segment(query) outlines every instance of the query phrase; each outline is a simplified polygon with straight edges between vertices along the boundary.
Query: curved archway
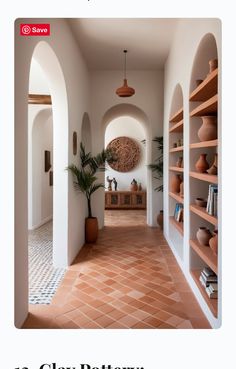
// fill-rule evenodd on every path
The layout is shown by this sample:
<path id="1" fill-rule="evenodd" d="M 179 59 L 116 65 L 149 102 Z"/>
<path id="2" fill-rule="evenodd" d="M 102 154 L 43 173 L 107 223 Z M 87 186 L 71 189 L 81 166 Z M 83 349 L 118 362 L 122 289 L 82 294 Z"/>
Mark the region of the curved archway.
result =
<path id="1" fill-rule="evenodd" d="M 114 120 L 121 117 L 130 117 L 134 119 L 140 123 L 143 128 L 145 133 L 146 145 L 146 153 L 147 163 L 151 163 L 151 159 L 152 141 L 151 132 L 149 124 L 149 120 L 145 112 L 135 105 L 131 104 L 122 103 L 114 106 L 109 109 L 104 115 L 101 123 L 101 127 L 103 131 L 103 137 L 105 137 L 105 132 L 108 125 Z M 147 184 L 147 224 L 151 226 L 157 225 L 154 220 L 155 214 L 153 207 L 153 191 L 152 178 L 152 174 L 150 170 L 146 169 L 147 173 L 146 172 Z"/>
<path id="2" fill-rule="evenodd" d="M 40 41 L 35 47 L 32 56 L 38 63 L 41 67 L 46 76 L 52 100 L 53 123 L 53 147 L 54 169 L 54 176 L 53 180 L 54 184 L 53 199 L 53 262 L 55 266 L 59 267 L 68 265 L 68 252 L 67 248 L 68 240 L 68 173 L 64 170 L 68 165 L 68 107 L 66 85 L 62 69 L 59 61 L 55 53 L 49 44 L 44 41 Z"/>

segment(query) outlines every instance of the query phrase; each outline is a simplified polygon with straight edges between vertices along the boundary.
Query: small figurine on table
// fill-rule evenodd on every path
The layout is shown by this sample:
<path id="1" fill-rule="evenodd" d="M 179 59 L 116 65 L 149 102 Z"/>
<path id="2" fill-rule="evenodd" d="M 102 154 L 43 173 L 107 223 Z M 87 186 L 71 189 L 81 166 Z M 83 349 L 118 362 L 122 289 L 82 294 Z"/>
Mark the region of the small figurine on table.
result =
<path id="1" fill-rule="evenodd" d="M 118 184 L 115 178 L 113 176 L 113 180 L 115 191 L 117 191 L 117 184 Z"/>
<path id="2" fill-rule="evenodd" d="M 109 179 L 109 176 L 106 177 L 106 178 L 109 185 L 108 186 L 108 191 L 112 191 L 112 185 L 113 179 Z"/>

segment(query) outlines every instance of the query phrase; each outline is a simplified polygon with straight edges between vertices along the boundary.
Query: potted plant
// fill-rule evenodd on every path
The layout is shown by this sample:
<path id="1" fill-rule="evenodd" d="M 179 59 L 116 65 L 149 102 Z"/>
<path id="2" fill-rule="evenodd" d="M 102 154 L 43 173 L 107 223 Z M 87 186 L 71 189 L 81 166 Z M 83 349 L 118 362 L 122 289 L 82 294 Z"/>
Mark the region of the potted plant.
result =
<path id="1" fill-rule="evenodd" d="M 112 152 L 109 150 L 104 150 L 100 153 L 93 157 L 90 152 L 86 153 L 84 145 L 80 142 L 80 165 L 79 167 L 74 164 L 69 165 L 67 169 L 72 173 L 74 180 L 75 187 L 82 193 L 86 196 L 87 202 L 88 212 L 88 216 L 85 221 L 85 239 L 86 243 L 92 243 L 96 242 L 98 234 L 98 223 L 97 218 L 93 216 L 92 212 L 91 201 L 92 194 L 100 188 L 104 188 L 105 187 L 103 183 L 98 183 L 96 182 L 98 178 L 95 175 L 97 171 L 103 171 L 107 168 L 105 166 L 107 162 L 110 163 L 114 161 L 115 159 Z"/>

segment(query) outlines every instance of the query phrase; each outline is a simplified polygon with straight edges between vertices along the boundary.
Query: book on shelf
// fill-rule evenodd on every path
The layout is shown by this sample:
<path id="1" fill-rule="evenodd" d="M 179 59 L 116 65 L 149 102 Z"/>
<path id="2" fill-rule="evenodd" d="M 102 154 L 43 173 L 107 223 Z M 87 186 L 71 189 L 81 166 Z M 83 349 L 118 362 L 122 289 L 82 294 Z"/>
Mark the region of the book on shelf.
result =
<path id="1" fill-rule="evenodd" d="M 216 184 L 210 184 L 209 186 L 208 193 L 208 197 L 207 201 L 206 212 L 210 214 L 210 215 L 217 216 L 217 211 L 218 193 L 218 185 Z"/>
<path id="2" fill-rule="evenodd" d="M 206 287 L 206 292 L 210 299 L 217 299 L 218 297 L 218 292 L 216 291 L 210 291 L 212 290 L 208 287 Z"/>
<path id="3" fill-rule="evenodd" d="M 201 272 L 200 277 L 199 275 L 199 280 L 203 287 L 204 287 L 207 294 L 210 299 L 216 299 L 218 296 L 218 285 L 217 280 L 218 282 L 217 276 L 209 267 L 205 267 Z"/>
<path id="4" fill-rule="evenodd" d="M 176 203 L 176 204 L 174 212 L 174 217 L 177 222 L 183 222 L 183 204 L 181 203 Z"/>

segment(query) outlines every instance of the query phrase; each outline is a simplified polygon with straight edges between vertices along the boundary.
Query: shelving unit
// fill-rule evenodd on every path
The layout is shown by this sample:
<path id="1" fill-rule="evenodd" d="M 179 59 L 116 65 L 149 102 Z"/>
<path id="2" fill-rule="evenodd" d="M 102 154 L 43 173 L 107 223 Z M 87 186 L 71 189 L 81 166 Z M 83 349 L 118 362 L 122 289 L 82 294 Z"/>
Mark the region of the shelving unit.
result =
<path id="1" fill-rule="evenodd" d="M 190 169 L 189 173 L 190 181 L 190 201 L 193 203 L 189 205 L 190 215 L 190 238 L 189 242 L 190 250 L 190 272 L 194 283 L 208 307 L 212 315 L 217 319 L 218 309 L 218 299 L 210 299 L 207 294 L 204 287 L 199 280 L 200 275 L 204 265 L 210 268 L 214 273 L 218 275 L 218 256 L 214 254 L 210 247 L 201 245 L 196 238 L 196 232 L 198 228 L 204 226 L 212 230 L 218 228 L 218 221 L 217 217 L 209 214 L 205 208 L 198 206 L 194 204 L 194 198 L 198 197 L 207 198 L 208 194 L 208 188 L 209 184 L 218 184 L 218 176 L 205 173 L 200 173 L 195 171 L 195 166 L 196 158 L 205 151 L 211 158 L 216 152 L 219 144 L 218 139 L 208 141 L 198 142 L 197 130 L 202 123 L 200 117 L 206 115 L 213 115 L 217 116 L 218 108 L 218 69 L 215 69 L 213 72 L 209 73 L 202 83 L 194 89 L 190 95 L 189 100 L 192 104 L 190 108 L 190 142 L 189 146 L 190 152 Z"/>
<path id="2" fill-rule="evenodd" d="M 169 120 L 169 194 L 168 198 L 169 206 L 169 211 L 170 237 L 173 250 L 179 259 L 182 260 L 183 258 L 183 247 L 184 231 L 183 214 L 183 210 L 179 210 L 182 213 L 180 218 L 176 215 L 178 212 L 178 208 L 181 209 L 184 204 L 184 197 L 178 192 L 173 191 L 171 187 L 171 183 L 172 177 L 178 174 L 183 178 L 184 172 L 184 162 L 183 164 L 184 148 L 183 136 L 184 130 L 184 121 L 183 117 L 184 113 L 183 108 L 183 95 L 180 86 L 177 86 L 174 93 L 173 97 L 172 102 L 171 112 Z M 182 164 L 177 162 L 182 159 Z M 177 218 L 181 221 L 177 221 Z"/>

